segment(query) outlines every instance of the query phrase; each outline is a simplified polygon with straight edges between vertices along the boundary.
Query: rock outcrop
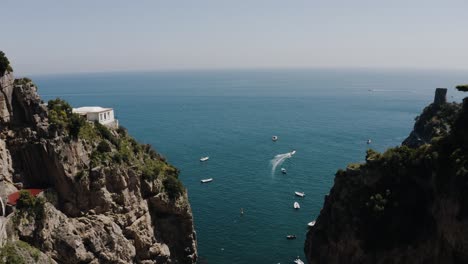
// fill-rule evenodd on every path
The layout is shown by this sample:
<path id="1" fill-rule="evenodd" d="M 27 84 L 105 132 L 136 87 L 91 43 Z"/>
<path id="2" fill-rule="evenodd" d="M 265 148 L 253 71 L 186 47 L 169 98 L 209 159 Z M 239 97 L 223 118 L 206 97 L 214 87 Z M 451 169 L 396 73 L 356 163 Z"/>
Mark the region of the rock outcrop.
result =
<path id="1" fill-rule="evenodd" d="M 436 98 L 436 102 L 425 109 L 423 113 L 417 120 L 415 129 L 425 141 L 417 146 L 409 144 L 390 149 L 381 154 L 368 149 L 365 164 L 351 164 L 347 170 L 340 170 L 336 173 L 334 185 L 325 199 L 323 207 L 314 227 L 309 230 L 305 245 L 305 252 L 309 263 L 468 263 L 468 195 L 466 191 L 468 184 L 468 99 L 464 100 L 463 105 L 450 105 L 449 110 L 442 110 L 449 104 Z M 445 128 L 442 133 L 434 133 L 434 128 Z"/>
<path id="2" fill-rule="evenodd" d="M 434 102 L 425 108 L 420 116 L 416 117 L 414 128 L 408 137 L 404 140 L 402 144 L 412 148 L 416 148 L 424 144 L 430 143 L 431 139 L 448 135 L 459 110 L 461 108 L 459 104 L 455 103 L 447 103 L 446 97 L 447 89 L 443 88 L 437 88 L 435 94 Z"/>
<path id="3" fill-rule="evenodd" d="M 0 79 L 0 197 L 5 201 L 8 194 L 24 188 L 39 188 L 45 191 L 37 198 L 29 197 L 15 208 L 10 207 L 11 214 L 6 218 L 2 216 L 2 221 L 6 222 L 7 238 L 0 238 L 0 244 L 10 245 L 8 249 L 0 249 L 0 264 L 7 259 L 4 253 L 17 251 L 19 243 L 28 243 L 34 252 L 22 258 L 29 264 L 30 255 L 46 263 L 195 263 L 197 259 L 196 241 L 191 211 L 186 192 L 178 179 L 178 170 L 169 164 L 148 145 L 141 145 L 128 135 L 125 129 L 109 129 L 99 124 L 88 123 L 73 115 L 65 102 L 58 101 L 54 109 L 49 108 L 41 102 L 36 86 L 28 79 L 15 80 L 10 72 L 6 72 Z"/>

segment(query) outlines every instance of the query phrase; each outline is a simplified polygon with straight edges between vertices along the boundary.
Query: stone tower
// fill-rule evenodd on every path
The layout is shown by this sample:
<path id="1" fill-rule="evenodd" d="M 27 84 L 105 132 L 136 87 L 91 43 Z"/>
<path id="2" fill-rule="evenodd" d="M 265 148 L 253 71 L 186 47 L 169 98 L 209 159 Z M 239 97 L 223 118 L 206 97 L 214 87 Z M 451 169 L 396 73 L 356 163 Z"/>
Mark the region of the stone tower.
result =
<path id="1" fill-rule="evenodd" d="M 447 88 L 436 88 L 434 100 L 434 104 L 437 105 L 441 105 L 446 103 L 447 102 L 446 97 L 447 92 Z"/>

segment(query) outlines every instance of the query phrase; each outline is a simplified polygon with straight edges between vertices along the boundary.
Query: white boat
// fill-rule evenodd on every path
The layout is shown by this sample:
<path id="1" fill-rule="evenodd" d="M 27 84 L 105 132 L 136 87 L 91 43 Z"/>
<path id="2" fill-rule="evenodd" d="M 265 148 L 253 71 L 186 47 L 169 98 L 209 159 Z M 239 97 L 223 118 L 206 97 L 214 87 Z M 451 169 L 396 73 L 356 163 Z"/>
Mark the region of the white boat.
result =
<path id="1" fill-rule="evenodd" d="M 299 209 L 300 207 L 299 203 L 298 202 L 294 202 L 294 206 L 293 204 L 294 208 L 295 209 Z"/>
<path id="2" fill-rule="evenodd" d="M 278 139 L 278 137 L 276 136 L 272 136 L 272 141 L 277 141 Z"/>
<path id="3" fill-rule="evenodd" d="M 208 160 L 210 158 L 208 156 L 200 158 L 200 162 L 203 162 Z"/>
<path id="4" fill-rule="evenodd" d="M 202 178 L 201 183 L 207 183 L 213 181 L 213 178 L 209 178 L 207 179 L 203 179 Z"/>
<path id="5" fill-rule="evenodd" d="M 294 263 L 299 264 L 303 264 L 305 263 L 301 260 L 300 259 L 298 256 L 294 261 Z"/>
<path id="6" fill-rule="evenodd" d="M 308 223 L 309 228 L 310 227 L 312 227 L 316 224 L 316 220 L 314 220 Z"/>
<path id="7" fill-rule="evenodd" d="M 372 142 L 371 139 L 368 139 L 367 142 L 367 144 L 370 144 Z"/>
<path id="8" fill-rule="evenodd" d="M 291 156 L 295 154 L 296 152 L 296 150 L 292 150 L 294 151 L 290 152 Z"/>
<path id="9" fill-rule="evenodd" d="M 288 173 L 287 172 L 285 168 L 281 168 L 281 172 L 284 174 Z"/>
<path id="10" fill-rule="evenodd" d="M 295 194 L 296 196 L 303 197 L 305 196 L 305 193 L 303 192 L 297 192 L 296 190 Z"/>

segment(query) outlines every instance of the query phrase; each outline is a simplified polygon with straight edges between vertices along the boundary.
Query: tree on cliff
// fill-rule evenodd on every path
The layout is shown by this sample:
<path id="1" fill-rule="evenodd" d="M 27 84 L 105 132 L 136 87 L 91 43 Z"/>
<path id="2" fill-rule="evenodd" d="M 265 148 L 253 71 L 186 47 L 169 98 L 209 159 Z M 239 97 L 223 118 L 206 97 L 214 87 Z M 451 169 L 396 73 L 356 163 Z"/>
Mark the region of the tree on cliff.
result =
<path id="1" fill-rule="evenodd" d="M 468 90 L 468 84 L 465 84 L 461 85 L 457 85 L 456 88 L 459 92 L 460 91 L 467 92 Z"/>
<path id="2" fill-rule="evenodd" d="M 6 71 L 11 72 L 13 72 L 13 70 L 8 59 L 3 51 L 0 51 L 0 76 L 2 76 L 4 75 Z"/>
<path id="3" fill-rule="evenodd" d="M 49 101 L 47 106 L 48 108 L 48 115 L 51 127 L 58 130 L 67 129 L 71 137 L 75 139 L 77 138 L 81 128 L 85 124 L 85 120 L 77 114 L 72 112 L 72 108 L 69 103 L 59 98 Z"/>

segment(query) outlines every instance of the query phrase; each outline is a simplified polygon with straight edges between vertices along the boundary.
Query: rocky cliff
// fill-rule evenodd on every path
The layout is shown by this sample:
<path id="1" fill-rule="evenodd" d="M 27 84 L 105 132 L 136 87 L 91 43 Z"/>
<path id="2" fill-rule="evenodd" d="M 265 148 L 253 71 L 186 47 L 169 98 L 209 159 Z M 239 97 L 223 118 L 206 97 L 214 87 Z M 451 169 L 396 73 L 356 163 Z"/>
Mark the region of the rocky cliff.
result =
<path id="1" fill-rule="evenodd" d="M 15 79 L 8 70 L 0 74 L 0 196 L 5 202 L 8 195 L 21 189 L 38 188 L 45 190 L 37 198 L 21 191 L 18 204 L 7 208 L 8 217 L 0 217 L 0 228 L 4 231 L 0 238 L 0 263 L 29 263 L 33 260 L 38 263 L 195 263 L 197 258 L 196 243 L 191 211 L 186 192 L 178 179 L 178 170 L 169 164 L 148 145 L 138 144 L 123 128 L 110 129 L 101 125 L 87 122 L 81 117 L 72 113 L 69 104 L 58 99 L 46 105 L 41 102 L 36 86 L 28 79 Z"/>
<path id="2" fill-rule="evenodd" d="M 404 140 L 402 144 L 412 148 L 415 148 L 428 143 L 434 138 L 446 136 L 450 133 L 451 127 L 461 107 L 456 103 L 447 103 L 446 98 L 447 89 L 443 88 L 437 88 L 435 93 L 434 102 L 425 108 L 420 116 L 416 117 L 414 128 L 408 137 Z"/>
<path id="3" fill-rule="evenodd" d="M 445 93 L 438 91 L 435 102 L 426 108 L 416 122 L 415 129 L 401 147 L 392 148 L 381 154 L 368 149 L 365 163 L 348 165 L 347 170 L 340 170 L 336 173 L 334 185 L 327 196 L 315 226 L 309 230 L 305 245 L 305 252 L 309 263 L 468 263 L 468 193 L 465 189 L 468 185 L 468 98 L 460 105 L 445 103 Z"/>

